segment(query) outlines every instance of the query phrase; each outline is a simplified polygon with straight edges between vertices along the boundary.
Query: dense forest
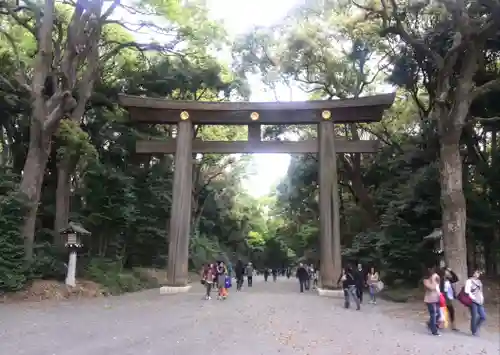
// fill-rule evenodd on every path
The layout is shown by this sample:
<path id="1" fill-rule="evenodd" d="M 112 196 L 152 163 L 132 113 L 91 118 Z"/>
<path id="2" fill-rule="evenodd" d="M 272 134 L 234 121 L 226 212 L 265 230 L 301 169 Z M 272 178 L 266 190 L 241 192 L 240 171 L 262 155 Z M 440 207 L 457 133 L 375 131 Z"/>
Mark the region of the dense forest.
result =
<path id="1" fill-rule="evenodd" d="M 500 275 L 500 179 L 500 143 L 497 139 L 499 109 L 494 100 L 500 82 L 498 37 L 500 4 L 497 0 L 417 1 L 391 0 L 307 0 L 271 27 L 257 27 L 244 34 L 230 34 L 201 1 L 145 0 L 126 5 L 119 1 L 49 0 L 0 3 L 0 12 L 0 276 L 0 293 L 20 290 L 36 279 L 64 279 L 67 251 L 59 231 L 71 221 L 78 222 L 93 234 L 84 238 L 78 266 L 78 276 L 132 290 L 136 268 L 165 268 L 174 163 L 172 156 L 135 154 L 135 140 L 150 137 L 170 137 L 175 134 L 173 127 L 133 124 L 118 103 L 119 93 L 181 100 L 224 101 L 248 100 L 251 95 L 250 77 L 259 77 L 269 90 L 270 101 L 281 87 L 305 91 L 311 99 L 336 100 L 396 90 L 396 101 L 380 123 L 336 125 L 336 135 L 352 139 L 378 139 L 382 143 L 380 151 L 374 155 L 338 154 L 341 207 L 341 237 L 344 259 L 379 266 L 388 282 L 401 279 L 412 283 L 422 277 L 423 266 L 436 262 L 436 245 L 423 238 L 438 228 L 443 232 L 445 259 L 463 278 L 472 267 L 481 267 L 492 277 Z M 243 183 L 252 169 L 252 156 L 199 155 L 195 156 L 190 264 L 195 271 L 202 263 L 216 259 L 253 261 L 259 267 L 280 267 L 304 260 L 318 264 L 319 223 L 316 155 L 293 155 L 285 178 L 264 198 L 254 198 L 245 189 Z M 316 136 L 316 127 L 292 126 L 266 126 L 265 140 L 303 139 Z M 247 128 L 204 126 L 195 128 L 197 138 L 212 140 L 245 139 Z"/>

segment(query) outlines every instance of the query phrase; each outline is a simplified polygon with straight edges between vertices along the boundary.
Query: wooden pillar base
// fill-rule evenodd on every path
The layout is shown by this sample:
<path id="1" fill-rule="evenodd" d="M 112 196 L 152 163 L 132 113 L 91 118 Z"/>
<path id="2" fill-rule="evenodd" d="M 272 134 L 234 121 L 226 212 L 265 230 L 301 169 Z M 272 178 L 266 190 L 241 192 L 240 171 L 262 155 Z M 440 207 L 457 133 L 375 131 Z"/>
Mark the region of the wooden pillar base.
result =
<path id="1" fill-rule="evenodd" d="M 172 195 L 173 199 L 171 208 L 169 236 L 168 268 L 167 273 L 167 287 L 186 287 L 188 284 L 188 267 L 191 214 L 192 188 L 192 146 L 193 128 L 191 122 L 187 121 L 178 122 L 177 131 L 174 178 Z"/>
<path id="2" fill-rule="evenodd" d="M 182 293 L 186 293 L 191 289 L 191 285 L 188 285 L 184 286 L 164 286 L 160 288 L 160 294 L 163 295 L 168 295 Z"/>

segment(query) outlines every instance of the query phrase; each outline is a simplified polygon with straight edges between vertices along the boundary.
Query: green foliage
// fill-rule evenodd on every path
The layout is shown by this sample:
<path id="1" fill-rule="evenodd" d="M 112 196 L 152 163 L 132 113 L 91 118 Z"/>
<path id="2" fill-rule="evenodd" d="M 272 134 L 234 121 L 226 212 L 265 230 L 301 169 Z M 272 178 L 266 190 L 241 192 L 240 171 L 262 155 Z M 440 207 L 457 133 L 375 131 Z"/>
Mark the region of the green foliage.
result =
<path id="1" fill-rule="evenodd" d="M 160 285 L 152 279 L 145 277 L 142 273 L 128 270 L 124 270 L 123 265 L 118 261 L 102 258 L 93 258 L 85 270 L 85 275 L 88 279 L 96 282 L 103 286 L 108 293 L 112 295 L 116 295 L 128 292 L 134 292 L 142 289 L 158 287 Z"/>
<path id="2" fill-rule="evenodd" d="M 65 280 L 67 269 L 66 264 L 68 261 L 68 252 L 55 247 L 48 242 L 44 242 L 35 246 L 34 254 L 35 256 L 32 264 L 31 265 L 31 278 L 38 279 L 45 279 L 61 281 Z"/>
<path id="3" fill-rule="evenodd" d="M 230 67 L 210 54 L 226 45 L 228 38 L 222 26 L 207 17 L 209 13 L 200 1 L 140 0 L 136 8 L 164 17 L 165 22 L 151 27 L 166 43 L 167 56 L 124 49 L 103 65 L 83 116 L 61 121 L 47 165 L 37 223 L 35 259 L 31 268 L 25 267 L 20 229 L 23 204 L 15 194 L 29 146 L 30 101 L 15 79 L 17 59 L 4 34 L 0 39 L 0 111 L 0 268 L 0 291 L 18 290 L 33 277 L 63 280 L 67 253 L 53 247 L 58 168 L 63 159 L 70 159 L 70 219 L 82 223 L 93 235 L 85 237 L 78 276 L 94 279 L 115 294 L 158 285 L 133 269 L 137 267 L 165 268 L 168 252 L 168 219 L 170 215 L 174 163 L 172 157 L 161 154 L 137 155 L 134 148 L 138 139 L 162 140 L 176 136 L 171 126 L 132 124 L 116 99 L 120 93 L 178 100 L 220 101 L 250 96 L 246 74 L 259 74 L 263 82 L 274 92 L 282 85 L 302 88 L 315 99 L 355 97 L 380 90 L 385 77 L 398 87 L 398 99 L 380 124 L 336 125 L 335 135 L 347 139 L 379 138 L 385 145 L 375 155 L 338 154 L 342 244 L 345 261 L 358 261 L 380 267 L 386 282 L 417 282 L 423 265 L 435 262 L 434 246 L 422 239 L 441 223 L 439 172 L 439 142 L 435 122 L 427 122 L 426 112 L 433 103 L 431 94 L 436 82 L 432 68 L 409 47 L 380 38 L 378 22 L 357 15 L 346 2 L 306 0 L 273 28 L 258 28 L 232 44 L 234 64 Z M 230 158 L 209 153 L 194 159 L 193 217 L 189 252 L 191 269 L 215 259 L 253 261 L 257 268 L 283 266 L 298 261 L 319 262 L 318 164 L 316 155 L 293 156 L 287 175 L 276 187 L 276 193 L 261 200 L 246 194 L 242 184 L 252 163 L 248 156 Z M 469 241 L 485 252 L 487 270 L 498 272 L 500 204 L 498 122 L 489 119 L 486 128 L 482 123 L 468 125 L 462 136 L 465 193 L 467 200 Z M 11 19 L 6 17 L 3 30 L 15 39 L 22 63 L 30 68 L 37 41 Z M 430 48 L 440 52 L 450 44 L 447 29 L 435 28 L 434 13 L 418 18 L 426 26 L 418 26 Z M 245 127 L 208 126 L 197 129 L 197 137 L 206 140 L 242 140 L 247 134 Z M 274 126 L 265 128 L 265 139 L 317 138 L 315 127 Z M 116 42 L 129 42 L 134 34 L 116 24 L 105 25 L 100 43 L 101 54 L 111 53 Z M 498 76 L 498 47 L 492 42 L 476 84 Z M 496 117 L 500 111 L 493 94 L 472 105 L 473 116 Z M 68 22 L 72 7 L 58 8 L 59 20 Z M 150 48 L 161 47 L 152 42 Z"/>
<path id="4" fill-rule="evenodd" d="M 25 207 L 25 201 L 13 191 L 15 184 L 15 176 L 3 173 L 0 176 L 0 293 L 19 290 L 29 281 L 29 269 L 26 264 L 24 258 L 24 251 L 20 228 Z"/>

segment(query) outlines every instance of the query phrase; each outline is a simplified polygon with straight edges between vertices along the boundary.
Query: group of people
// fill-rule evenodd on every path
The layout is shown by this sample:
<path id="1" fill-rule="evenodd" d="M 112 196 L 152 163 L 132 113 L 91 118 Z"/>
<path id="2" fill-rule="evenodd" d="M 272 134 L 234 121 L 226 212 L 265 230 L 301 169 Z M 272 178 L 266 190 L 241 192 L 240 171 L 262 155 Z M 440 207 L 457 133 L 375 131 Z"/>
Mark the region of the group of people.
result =
<path id="1" fill-rule="evenodd" d="M 347 265 L 342 271 L 337 282 L 339 286 L 341 283 L 344 294 L 344 307 L 349 308 L 352 299 L 356 305 L 356 309 L 360 310 L 363 299 L 364 289 L 368 288 L 370 296 L 370 304 L 376 304 L 376 294 L 383 288 L 383 283 L 381 282 L 379 274 L 374 267 L 370 268 L 369 272 L 365 273 L 362 264 L 358 264 L 357 269 L 354 269 L 351 265 Z"/>
<path id="2" fill-rule="evenodd" d="M 254 268 L 252 262 L 250 262 L 246 265 L 240 260 L 238 260 L 238 261 L 235 268 L 235 273 L 236 279 L 237 291 L 241 291 L 244 282 L 244 278 L 246 275 L 247 279 L 247 283 L 248 287 L 252 287 L 253 281 Z"/>
<path id="3" fill-rule="evenodd" d="M 227 264 L 222 261 L 218 261 L 211 264 L 207 264 L 203 265 L 200 274 L 201 282 L 205 287 L 206 290 L 205 299 L 210 301 L 212 289 L 218 290 L 217 299 L 222 300 L 226 299 L 228 297 L 229 291 L 232 285 L 232 276 L 233 272 L 231 264 Z M 236 279 L 236 286 L 237 291 L 240 291 L 243 285 L 245 274 L 247 277 L 248 287 L 252 287 L 254 270 L 252 263 L 250 261 L 246 266 L 240 259 L 236 265 L 234 272 Z"/>
<path id="4" fill-rule="evenodd" d="M 215 288 L 218 292 L 217 299 L 221 300 L 226 299 L 228 295 L 228 291 L 231 286 L 231 268 L 226 265 L 223 261 L 219 261 L 211 264 L 206 264 L 202 266 L 201 273 L 201 282 L 205 287 L 206 290 L 205 299 L 210 300 L 211 296 L 212 289 Z"/>
<path id="5" fill-rule="evenodd" d="M 472 273 L 471 277 L 467 279 L 463 288 L 457 293 L 455 288 L 456 284 L 459 280 L 456 274 L 449 268 L 429 268 L 427 277 L 423 281 L 425 289 L 424 303 L 426 304 L 429 314 L 429 319 L 427 325 L 432 335 L 440 336 L 439 328 L 443 328 L 448 319 L 452 330 L 456 330 L 455 319 L 455 300 L 457 300 L 470 310 L 471 318 L 470 328 L 472 335 L 477 335 L 482 324 L 486 318 L 484 306 L 484 299 L 483 286 L 480 278 L 482 274 L 480 270 L 476 270 Z"/>
<path id="6" fill-rule="evenodd" d="M 305 265 L 301 263 L 297 266 L 296 277 L 299 282 L 300 292 L 303 294 L 304 290 L 309 290 L 311 287 L 311 280 L 313 289 L 317 288 L 318 284 L 319 274 L 317 269 L 312 265 Z"/>

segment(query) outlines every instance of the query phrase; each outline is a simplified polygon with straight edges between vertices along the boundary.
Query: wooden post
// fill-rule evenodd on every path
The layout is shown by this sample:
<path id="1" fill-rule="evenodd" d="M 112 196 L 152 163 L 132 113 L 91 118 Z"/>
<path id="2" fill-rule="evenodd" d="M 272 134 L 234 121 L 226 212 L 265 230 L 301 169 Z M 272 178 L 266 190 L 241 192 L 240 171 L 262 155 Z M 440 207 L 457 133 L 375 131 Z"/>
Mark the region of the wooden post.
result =
<path id="1" fill-rule="evenodd" d="M 168 268 L 167 272 L 168 286 L 186 286 L 188 282 L 188 266 L 191 213 L 192 191 L 192 145 L 193 129 L 192 124 L 186 117 L 185 120 L 178 122 L 177 129 L 174 177 L 173 188 L 173 199 L 171 209 L 169 236 Z"/>
<path id="2" fill-rule="evenodd" d="M 336 178 L 336 173 L 332 173 L 336 168 L 335 164 L 336 154 L 334 148 L 334 142 L 333 121 L 325 120 L 319 123 L 319 197 L 320 219 L 320 275 L 323 288 L 330 289 L 335 288 L 337 279 L 339 275 L 335 274 L 332 231 L 333 223 L 332 198 L 333 178 Z"/>
<path id="3" fill-rule="evenodd" d="M 260 123 L 253 122 L 248 125 L 248 142 L 253 144 L 257 144 L 261 142 L 261 127 Z"/>
<path id="4" fill-rule="evenodd" d="M 341 244 L 340 227 L 340 202 L 338 180 L 338 174 L 335 138 L 334 124 L 332 122 L 332 130 L 331 132 L 333 144 L 332 145 L 332 150 L 333 154 L 331 175 L 332 189 L 332 215 L 333 223 L 332 227 L 333 267 L 334 276 L 338 277 L 340 274 L 342 266 Z M 334 280 L 335 282 L 338 280 Z"/>

